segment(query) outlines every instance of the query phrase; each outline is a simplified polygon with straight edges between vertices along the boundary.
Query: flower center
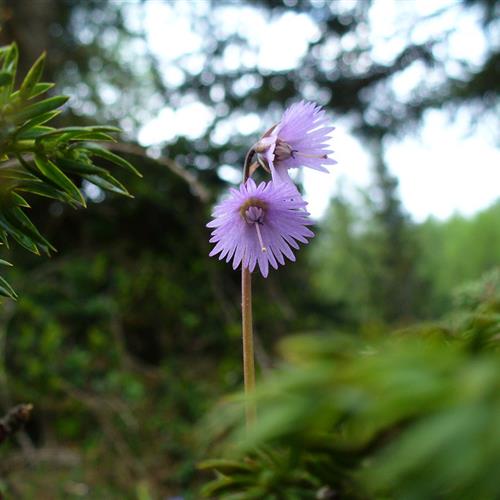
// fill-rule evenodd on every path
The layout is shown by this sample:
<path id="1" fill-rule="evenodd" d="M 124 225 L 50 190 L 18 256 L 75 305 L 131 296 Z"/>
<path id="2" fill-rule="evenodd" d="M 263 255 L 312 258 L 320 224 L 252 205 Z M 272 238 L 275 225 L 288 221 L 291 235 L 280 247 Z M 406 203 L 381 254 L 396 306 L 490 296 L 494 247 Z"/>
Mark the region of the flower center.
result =
<path id="1" fill-rule="evenodd" d="M 290 144 L 278 138 L 276 144 L 274 152 L 276 161 L 284 161 L 291 157 L 291 158 L 295 158 L 296 150 L 293 149 Z"/>
<path id="2" fill-rule="evenodd" d="M 266 252 L 267 250 L 263 242 L 260 226 L 264 224 L 265 216 L 267 205 L 265 202 L 257 198 L 252 197 L 247 200 L 240 208 L 240 213 L 243 218 L 247 224 L 254 225 L 262 252 Z"/>
<path id="3" fill-rule="evenodd" d="M 251 206 L 245 212 L 244 217 L 247 223 L 251 224 L 255 224 L 262 225 L 264 221 L 264 217 L 265 213 L 262 208 Z"/>
<path id="4" fill-rule="evenodd" d="M 326 154 L 317 155 L 319 154 L 311 154 L 303 153 L 296 149 L 293 149 L 290 144 L 278 138 L 276 142 L 275 151 L 274 149 L 275 159 L 277 162 L 284 161 L 290 158 L 295 159 L 297 156 L 305 158 L 313 158 L 328 159 Z"/>

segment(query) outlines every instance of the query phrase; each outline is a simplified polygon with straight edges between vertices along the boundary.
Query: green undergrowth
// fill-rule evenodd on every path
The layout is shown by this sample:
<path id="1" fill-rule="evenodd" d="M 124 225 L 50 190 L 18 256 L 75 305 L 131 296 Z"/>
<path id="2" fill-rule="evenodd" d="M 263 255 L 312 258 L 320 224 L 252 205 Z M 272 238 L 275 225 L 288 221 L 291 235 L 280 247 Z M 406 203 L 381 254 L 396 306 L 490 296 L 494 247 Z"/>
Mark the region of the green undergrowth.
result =
<path id="1" fill-rule="evenodd" d="M 455 295 L 455 309 L 444 320 L 386 333 L 373 339 L 333 332 L 320 335 L 301 335 L 281 342 L 282 364 L 272 375 L 262 382 L 257 392 L 258 422 L 247 431 L 244 427 L 242 407 L 245 403 L 240 396 L 230 397 L 219 405 L 205 424 L 204 431 L 210 430 L 212 452 L 224 458 L 202 462 L 201 468 L 215 470 L 217 479 L 205 484 L 204 496 L 229 500 L 258 498 L 275 499 L 336 498 L 357 499 L 493 499 L 500 495 L 497 473 L 500 460 L 500 318 L 500 273 L 498 269 L 479 282 L 463 288 Z"/>

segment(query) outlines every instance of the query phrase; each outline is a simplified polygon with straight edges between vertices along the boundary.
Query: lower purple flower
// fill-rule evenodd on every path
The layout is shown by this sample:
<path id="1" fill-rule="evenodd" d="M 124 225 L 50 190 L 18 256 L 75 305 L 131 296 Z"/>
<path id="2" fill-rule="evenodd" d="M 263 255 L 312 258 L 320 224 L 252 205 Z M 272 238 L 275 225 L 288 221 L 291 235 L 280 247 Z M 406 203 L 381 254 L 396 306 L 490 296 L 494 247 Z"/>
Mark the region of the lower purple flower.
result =
<path id="1" fill-rule="evenodd" d="M 214 228 L 210 242 L 216 244 L 209 255 L 213 256 L 219 254 L 219 260 L 225 258 L 227 263 L 232 260 L 233 270 L 241 264 L 253 272 L 257 264 L 263 277 L 267 277 L 270 265 L 274 268 L 285 264 L 285 257 L 292 261 L 296 260 L 291 248 L 299 249 L 298 241 L 305 244 L 315 234 L 306 227 L 312 224 L 304 208 L 307 204 L 298 194 L 294 186 L 287 184 L 276 185 L 272 182 L 256 184 L 251 178 L 238 189 L 231 188 L 229 197 L 216 206 L 212 214 L 214 218 L 206 227 Z"/>

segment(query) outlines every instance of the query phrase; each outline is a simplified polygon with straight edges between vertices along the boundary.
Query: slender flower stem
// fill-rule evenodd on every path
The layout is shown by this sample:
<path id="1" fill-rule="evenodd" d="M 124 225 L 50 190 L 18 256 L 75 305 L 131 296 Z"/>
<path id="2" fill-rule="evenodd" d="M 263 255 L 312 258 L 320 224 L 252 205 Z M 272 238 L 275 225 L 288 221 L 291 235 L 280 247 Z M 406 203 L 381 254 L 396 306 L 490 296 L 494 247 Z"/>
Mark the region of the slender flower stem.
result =
<path id="1" fill-rule="evenodd" d="M 251 274 L 248 268 L 242 265 L 242 332 L 243 354 L 243 361 L 244 381 L 246 401 L 246 424 L 248 429 L 256 420 L 256 408 L 255 401 L 252 400 L 255 387 L 255 374 L 253 336 L 252 290 L 251 283 Z M 250 175 L 250 166 L 255 153 L 252 147 L 248 152 L 246 156 L 243 171 L 243 182 L 245 183 Z"/>
<path id="2" fill-rule="evenodd" d="M 255 403 L 252 399 L 255 388 L 255 374 L 254 357 L 253 334 L 252 301 L 251 273 L 245 266 L 242 270 L 242 329 L 243 351 L 243 365 L 246 402 L 246 418 L 247 428 L 251 426 L 256 421 L 256 407 Z"/>
<path id="3" fill-rule="evenodd" d="M 250 170 L 251 168 L 252 160 L 255 154 L 255 152 L 253 148 L 247 152 L 244 163 L 243 174 L 243 182 L 244 184 L 251 174 Z"/>

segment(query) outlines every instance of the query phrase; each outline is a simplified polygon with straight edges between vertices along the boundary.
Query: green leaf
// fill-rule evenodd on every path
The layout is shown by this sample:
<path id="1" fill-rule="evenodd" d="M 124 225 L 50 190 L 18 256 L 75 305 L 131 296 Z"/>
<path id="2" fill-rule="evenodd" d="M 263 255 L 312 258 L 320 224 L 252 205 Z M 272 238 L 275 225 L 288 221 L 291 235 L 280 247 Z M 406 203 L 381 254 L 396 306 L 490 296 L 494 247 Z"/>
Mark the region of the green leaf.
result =
<path id="1" fill-rule="evenodd" d="M 56 250 L 39 232 L 29 218 L 20 207 L 15 207 L 5 213 L 6 218 L 11 225 L 19 231 L 31 238 L 33 242 L 42 247 L 47 254 Z"/>
<path id="2" fill-rule="evenodd" d="M 13 42 L 9 47 L 5 54 L 5 57 L 2 68 L 2 72 L 7 72 L 11 74 L 11 82 L 2 90 L 6 93 L 2 96 L 4 100 L 12 91 L 13 86 L 17 69 L 19 55 L 17 45 Z"/>
<path id="3" fill-rule="evenodd" d="M 41 173 L 64 191 L 74 200 L 83 206 L 86 206 L 85 201 L 80 191 L 70 179 L 50 160 L 39 155 L 35 155 L 35 163 Z"/>
<path id="4" fill-rule="evenodd" d="M 0 71 L 0 86 L 2 86 L 9 85 L 12 81 L 13 76 L 12 73 L 4 71 Z"/>
<path id="5" fill-rule="evenodd" d="M 17 299 L 17 295 L 13 288 L 10 285 L 5 279 L 0 276 L 0 295 L 6 297 L 16 300 Z"/>
<path id="6" fill-rule="evenodd" d="M 16 157 L 20 164 L 25 170 L 33 175 L 36 179 L 40 179 L 40 174 L 38 169 L 33 165 L 30 163 L 35 160 L 31 157 L 27 162 L 22 155 L 23 154 L 16 153 Z"/>
<path id="7" fill-rule="evenodd" d="M 99 141 L 112 142 L 116 142 L 116 139 L 107 133 L 89 130 L 85 130 L 78 134 L 69 133 L 71 134 L 63 134 L 59 140 L 63 141 L 74 140 L 80 140 L 78 141 L 84 140 Z"/>
<path id="8" fill-rule="evenodd" d="M 60 107 L 66 103 L 69 98 L 65 96 L 56 96 L 43 100 L 32 105 L 24 108 L 19 111 L 12 116 L 12 118 L 16 123 L 25 121 L 48 112 Z"/>
<path id="9" fill-rule="evenodd" d="M 73 160 L 60 159 L 57 163 L 67 171 L 79 175 L 102 188 L 106 190 L 121 194 L 127 196 L 131 196 L 126 187 L 114 177 L 104 168 L 98 167 L 91 163 L 78 162 Z M 95 183 L 100 181 L 100 184 Z"/>
<path id="10" fill-rule="evenodd" d="M 213 497 L 214 495 L 218 498 L 225 493 L 233 491 L 240 491 L 244 488 L 246 489 L 245 485 L 250 486 L 255 480 L 253 476 L 249 475 L 241 475 L 225 476 L 223 475 L 217 479 L 210 482 L 202 487 L 201 492 L 203 496 Z M 262 498 L 262 492 L 260 496 L 255 497 L 246 496 L 242 498 Z"/>
<path id="11" fill-rule="evenodd" d="M 20 195 L 17 193 L 13 191 L 10 194 L 15 204 L 18 206 L 26 208 L 31 208 L 27 201 Z"/>
<path id="12" fill-rule="evenodd" d="M 40 82 L 35 85 L 32 90 L 29 98 L 31 99 L 46 92 L 55 86 L 55 84 L 54 83 L 46 82 Z"/>
<path id="13" fill-rule="evenodd" d="M 31 91 L 29 97 L 28 95 L 27 99 L 31 99 L 40 95 L 46 92 L 55 86 L 55 84 L 53 83 L 45 82 L 41 82 L 36 84 L 35 84 Z M 20 97 L 20 92 L 19 90 L 12 93 L 11 96 L 12 100 Z"/>
<path id="14" fill-rule="evenodd" d="M 55 129 L 51 132 L 46 134 L 47 137 L 59 135 L 63 134 L 72 139 L 77 137 L 82 134 L 97 133 L 120 132 L 121 130 L 115 127 L 101 126 L 88 126 L 82 127 L 75 126 L 71 127 L 66 127 Z"/>
<path id="15" fill-rule="evenodd" d="M 43 72 L 46 56 L 45 51 L 36 61 L 28 72 L 21 85 L 20 90 L 20 95 L 23 100 L 31 96 L 31 93 L 35 86 L 39 81 Z"/>
<path id="16" fill-rule="evenodd" d="M 9 97 L 13 89 L 15 77 L 17 66 L 18 56 L 18 52 L 17 45 L 14 43 L 7 47 L 7 48 L 3 55 L 3 62 L 2 67 L 0 70 L 3 73 L 8 73 L 10 76 L 10 82 L 5 82 L 0 88 L 0 103 L 3 104 L 9 103 Z"/>
<path id="17" fill-rule="evenodd" d="M 98 167 L 94 165 L 89 161 L 87 162 L 74 160 L 65 158 L 61 158 L 56 160 L 58 165 L 65 171 L 76 174 L 80 175 L 87 174 L 104 175 L 108 173 L 105 169 Z"/>
<path id="18" fill-rule="evenodd" d="M 0 228 L 0 238 L 2 242 L 2 244 L 6 246 L 6 248 L 10 248 L 8 239 L 8 235 L 5 230 L 4 230 Z"/>
<path id="19" fill-rule="evenodd" d="M 94 155 L 104 159 L 119 166 L 140 177 L 143 175 L 130 163 L 126 160 L 121 157 L 102 147 L 95 144 L 85 144 L 85 149 L 89 151 Z"/>
<path id="20" fill-rule="evenodd" d="M 21 181 L 25 180 L 36 179 L 33 175 L 27 172 L 19 166 L 13 165 L 12 167 L 2 168 L 1 176 L 2 180 L 7 180 Z"/>
<path id="21" fill-rule="evenodd" d="M 1 47 L 0 48 L 0 62 L 4 60 L 7 51 L 9 47 L 7 46 L 3 46 Z"/>
<path id="22" fill-rule="evenodd" d="M 7 47 L 5 54 L 4 62 L 3 63 L 2 70 L 14 73 L 17 68 L 18 56 L 19 58 L 18 48 L 16 43 L 12 43 L 11 45 Z"/>
<path id="23" fill-rule="evenodd" d="M 54 111 L 50 111 L 37 116 L 26 122 L 22 125 L 16 130 L 15 135 L 20 134 L 29 129 L 38 125 L 41 125 L 53 119 L 53 118 L 61 113 L 61 110 L 56 110 Z"/>
<path id="24" fill-rule="evenodd" d="M 250 472 L 254 469 L 249 465 L 240 461 L 228 459 L 207 459 L 198 464 L 197 468 L 201 470 L 214 469 L 218 470 L 222 473 L 226 473 L 234 471 L 246 471 Z"/>
<path id="25" fill-rule="evenodd" d="M 50 131 L 53 130 L 52 127 L 42 126 L 34 126 L 21 133 L 17 135 L 17 139 L 21 140 L 38 139 L 39 139 L 40 136 L 45 134 Z"/>
<path id="26" fill-rule="evenodd" d="M 35 180 L 31 181 L 27 180 L 28 181 L 24 181 L 16 187 L 16 191 L 21 191 L 30 193 L 47 198 L 54 199 L 74 205 L 74 201 L 64 192 L 49 184 L 44 183 L 39 180 Z"/>
<path id="27" fill-rule="evenodd" d="M 88 127 L 80 127 L 74 126 L 76 127 L 64 127 L 53 130 L 44 134 L 43 138 L 52 138 L 61 135 L 65 135 L 68 140 L 75 138 L 81 134 L 89 133 Z"/>
<path id="28" fill-rule="evenodd" d="M 0 259 L 0 265 L 3 265 L 11 267 L 13 266 L 10 262 Z"/>
<path id="29" fill-rule="evenodd" d="M 0 227 L 9 235 L 22 246 L 29 251 L 35 254 L 40 255 L 39 250 L 37 246 L 30 237 L 19 231 L 8 222 L 4 216 L 0 214 Z"/>
<path id="30" fill-rule="evenodd" d="M 92 183 L 106 191 L 112 192 L 132 198 L 134 197 L 115 179 L 112 177 L 113 181 L 109 180 L 109 178 L 105 179 L 96 175 L 83 175 L 82 177 Z"/>

